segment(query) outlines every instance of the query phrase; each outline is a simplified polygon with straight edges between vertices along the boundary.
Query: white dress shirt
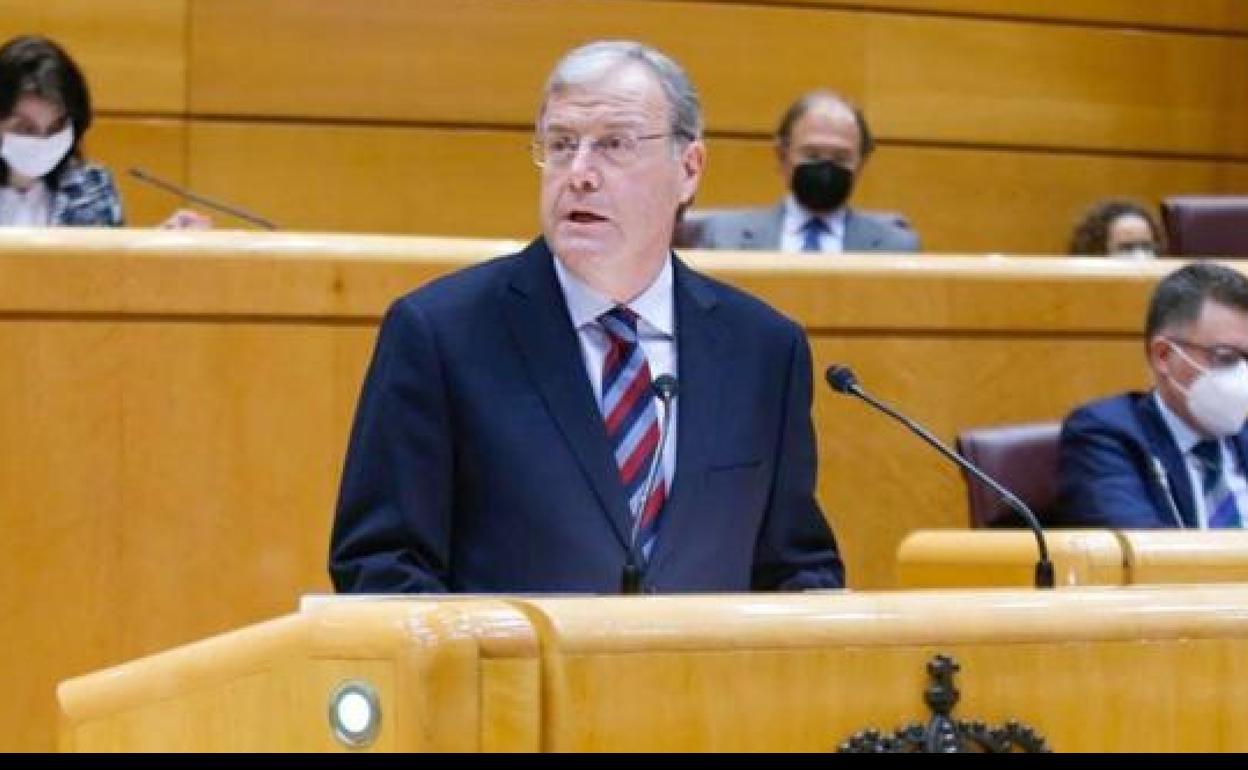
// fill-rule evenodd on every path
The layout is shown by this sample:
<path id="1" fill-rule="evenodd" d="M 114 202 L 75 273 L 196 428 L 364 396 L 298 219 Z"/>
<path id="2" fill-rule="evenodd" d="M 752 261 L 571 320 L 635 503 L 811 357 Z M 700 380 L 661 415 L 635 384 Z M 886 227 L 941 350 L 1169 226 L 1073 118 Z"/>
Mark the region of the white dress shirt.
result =
<path id="1" fill-rule="evenodd" d="M 1158 392 L 1154 391 L 1152 395 L 1165 423 L 1183 456 L 1193 492 L 1199 528 L 1208 529 L 1209 512 L 1207 508 L 1202 480 L 1203 474 L 1201 463 L 1191 450 L 1204 439 L 1165 404 Z M 1228 439 L 1224 438 L 1217 442 L 1221 456 L 1221 467 L 1229 489 L 1234 495 L 1237 509 L 1240 513 L 1242 525 L 1248 512 L 1248 480 L 1238 459 L 1238 455 L 1228 444 Z"/>
<path id="2" fill-rule="evenodd" d="M 51 194 L 42 180 L 37 180 L 25 191 L 9 186 L 0 187 L 0 226 L 31 227 L 47 227 L 51 221 Z"/>
<path id="3" fill-rule="evenodd" d="M 846 211 L 844 207 L 828 214 L 816 215 L 803 207 L 790 195 L 785 198 L 780 244 L 781 252 L 802 252 L 805 235 L 803 228 L 812 217 L 818 216 L 828 228 L 820 237 L 821 252 L 826 253 L 843 253 L 846 223 Z"/>

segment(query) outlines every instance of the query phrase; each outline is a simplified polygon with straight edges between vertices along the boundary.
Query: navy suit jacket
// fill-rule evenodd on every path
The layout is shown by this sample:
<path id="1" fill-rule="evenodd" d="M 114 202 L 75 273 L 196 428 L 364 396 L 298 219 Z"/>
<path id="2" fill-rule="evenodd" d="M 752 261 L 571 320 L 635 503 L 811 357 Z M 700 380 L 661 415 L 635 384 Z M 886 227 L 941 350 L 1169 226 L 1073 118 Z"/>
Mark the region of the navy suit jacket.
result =
<path id="1" fill-rule="evenodd" d="M 1151 393 L 1133 392 L 1094 402 L 1073 411 L 1063 424 L 1059 449 L 1060 500 L 1058 526 L 1129 528 L 1197 527 L 1194 492 L 1182 453 L 1165 423 Z M 1248 430 L 1231 439 L 1241 468 L 1248 468 Z"/>
<path id="2" fill-rule="evenodd" d="M 328 565 L 337 590 L 351 592 L 619 592 L 630 530 L 631 514 L 547 245 L 540 238 L 523 251 L 439 279 L 394 302 L 383 321 L 354 422 L 338 503 Z M 832 534 L 814 497 L 817 457 L 811 418 L 812 376 L 809 346 L 802 329 L 756 299 L 694 272 L 674 258 L 674 284 L 680 406 L 676 473 L 644 582 L 645 590 L 664 592 L 841 587 L 844 571 Z"/>

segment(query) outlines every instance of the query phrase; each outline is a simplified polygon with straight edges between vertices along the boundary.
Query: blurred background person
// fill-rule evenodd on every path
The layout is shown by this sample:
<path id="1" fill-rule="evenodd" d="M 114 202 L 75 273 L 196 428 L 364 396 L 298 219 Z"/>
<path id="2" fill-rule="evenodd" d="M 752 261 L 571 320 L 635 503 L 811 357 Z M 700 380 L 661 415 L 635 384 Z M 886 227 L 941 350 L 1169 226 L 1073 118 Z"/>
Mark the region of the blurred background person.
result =
<path id="1" fill-rule="evenodd" d="M 124 225 L 123 205 L 114 178 L 106 167 L 86 161 L 81 144 L 92 123 L 91 99 L 84 74 L 66 51 L 53 41 L 37 36 L 18 36 L 0 46 L 0 226 L 87 226 L 118 227 Z M 210 218 L 196 212 L 180 209 L 160 226 L 175 229 L 203 229 L 211 225 Z"/>
<path id="2" fill-rule="evenodd" d="M 903 216 L 856 210 L 848 205 L 856 182 L 875 144 L 864 114 L 840 95 L 822 90 L 806 94 L 787 109 L 777 130 L 775 148 L 780 171 L 791 193 L 775 207 L 728 212 L 708 217 L 695 245 L 700 248 L 775 250 L 790 252 L 848 252 L 863 251 L 914 252 L 920 249 L 919 238 Z"/>
<path id="3" fill-rule="evenodd" d="M 1068 251 L 1069 255 L 1116 256 L 1142 258 L 1154 258 L 1164 254 L 1162 231 L 1147 208 L 1135 202 L 1124 199 L 1111 199 L 1099 202 L 1089 209 L 1077 223 L 1072 234 Z"/>

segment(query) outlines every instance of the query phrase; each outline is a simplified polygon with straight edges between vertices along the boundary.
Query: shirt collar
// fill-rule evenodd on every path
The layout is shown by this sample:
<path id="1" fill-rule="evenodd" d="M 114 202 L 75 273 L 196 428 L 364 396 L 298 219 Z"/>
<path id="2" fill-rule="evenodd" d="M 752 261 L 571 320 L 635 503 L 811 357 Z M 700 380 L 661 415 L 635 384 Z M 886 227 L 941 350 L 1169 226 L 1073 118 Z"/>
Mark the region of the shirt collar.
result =
<path id="1" fill-rule="evenodd" d="M 641 332 L 670 338 L 674 336 L 673 271 L 670 253 L 656 278 L 643 292 L 625 305 L 638 315 L 643 325 Z M 596 324 L 599 316 L 615 307 L 617 303 L 594 289 L 574 275 L 558 258 L 554 258 L 555 271 L 566 301 L 573 325 L 578 330 L 589 324 Z"/>
<path id="2" fill-rule="evenodd" d="M 1153 390 L 1152 396 L 1164 421 L 1175 440 L 1179 448 L 1184 455 L 1188 454 L 1196 444 L 1204 439 L 1167 406 L 1157 390 Z"/>
<path id="3" fill-rule="evenodd" d="M 797 202 L 793 195 L 789 194 L 785 199 L 784 221 L 789 234 L 801 236 L 805 225 L 813 216 L 822 219 L 833 238 L 843 238 L 847 216 L 847 209 L 843 206 L 828 214 L 815 214 Z"/>

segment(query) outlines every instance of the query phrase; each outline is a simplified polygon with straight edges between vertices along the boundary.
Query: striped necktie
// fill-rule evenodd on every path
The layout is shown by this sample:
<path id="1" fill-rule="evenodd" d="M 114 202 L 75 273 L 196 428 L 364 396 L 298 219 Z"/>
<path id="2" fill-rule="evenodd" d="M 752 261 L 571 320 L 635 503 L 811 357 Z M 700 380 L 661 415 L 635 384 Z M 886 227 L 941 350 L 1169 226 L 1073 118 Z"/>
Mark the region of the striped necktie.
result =
<path id="1" fill-rule="evenodd" d="M 1227 475 L 1223 470 L 1222 455 L 1219 440 L 1204 440 L 1195 445 L 1191 451 L 1199 464 L 1207 518 L 1209 528 L 1238 528 L 1242 526 L 1235 498 L 1227 483 Z"/>
<path id="2" fill-rule="evenodd" d="M 638 317 L 631 309 L 620 306 L 602 315 L 598 320 L 608 335 L 609 345 L 602 372 L 602 413 L 631 511 L 635 517 L 645 495 L 645 488 L 659 443 L 660 433 L 656 398 L 653 390 L 650 369 L 643 349 L 639 343 L 636 327 Z M 660 512 L 666 497 L 666 482 L 660 469 L 638 525 L 637 544 L 642 554 L 648 557 L 657 534 Z"/>

